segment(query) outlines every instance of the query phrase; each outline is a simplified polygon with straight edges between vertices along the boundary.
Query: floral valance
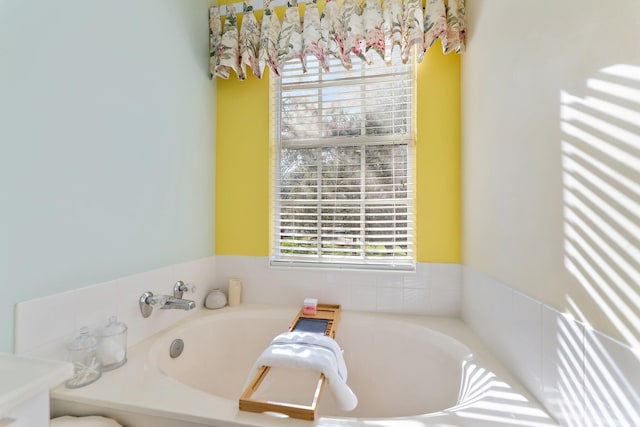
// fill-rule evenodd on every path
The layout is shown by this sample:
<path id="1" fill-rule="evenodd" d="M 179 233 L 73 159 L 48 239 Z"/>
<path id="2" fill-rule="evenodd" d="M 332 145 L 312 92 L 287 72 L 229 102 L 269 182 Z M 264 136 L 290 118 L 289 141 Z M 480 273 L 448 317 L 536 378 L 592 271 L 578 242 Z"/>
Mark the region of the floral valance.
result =
<path id="1" fill-rule="evenodd" d="M 400 49 L 402 62 L 408 61 L 411 49 L 416 48 L 419 63 L 427 50 L 440 38 L 444 53 L 465 51 L 465 13 L 464 0 L 451 0 L 445 5 L 444 0 L 427 0 L 423 10 L 422 0 L 327 0 L 321 13 L 315 0 L 306 3 L 304 17 L 300 16 L 297 0 L 289 0 L 282 21 L 277 17 L 270 0 L 264 0 L 264 12 L 261 21 L 257 20 L 251 5 L 244 3 L 241 23 L 238 27 L 234 4 L 223 7 L 226 17 L 222 17 L 222 6 L 212 6 L 209 11 L 210 37 L 210 77 L 229 78 L 232 70 L 240 80 L 245 80 L 248 66 L 253 75 L 260 79 L 267 64 L 273 75 L 279 76 L 286 61 L 298 58 L 306 71 L 306 57 L 314 56 L 325 70 L 329 71 L 329 56 L 337 58 L 346 69 L 350 69 L 352 57 L 358 57 L 370 64 L 376 55 L 390 64 L 392 49 Z"/>

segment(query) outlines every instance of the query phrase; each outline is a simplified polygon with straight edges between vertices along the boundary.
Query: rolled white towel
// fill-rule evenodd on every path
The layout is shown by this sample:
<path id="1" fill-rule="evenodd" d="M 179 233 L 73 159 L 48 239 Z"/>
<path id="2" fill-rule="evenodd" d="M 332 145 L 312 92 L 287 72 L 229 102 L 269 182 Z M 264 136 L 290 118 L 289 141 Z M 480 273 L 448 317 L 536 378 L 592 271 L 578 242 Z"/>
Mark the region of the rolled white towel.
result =
<path id="1" fill-rule="evenodd" d="M 87 416 L 83 417 L 63 416 L 52 419 L 50 423 L 50 427 L 122 427 L 122 425 L 112 419 L 100 416 Z"/>
<path id="2" fill-rule="evenodd" d="M 301 332 L 288 332 L 279 335 L 273 339 L 271 345 L 265 349 L 255 362 L 250 372 L 244 387 L 245 390 L 262 365 L 269 366 L 278 366 L 308 369 L 323 373 L 326 377 L 340 409 L 347 411 L 351 411 L 355 409 L 358 403 L 357 397 L 346 383 L 347 371 L 342 351 L 336 341 L 321 334 Z"/>
<path id="3" fill-rule="evenodd" d="M 289 332 L 281 333 L 272 340 L 271 344 L 310 344 L 325 347 L 333 353 L 337 364 L 337 371 L 341 379 L 346 382 L 348 373 L 344 359 L 342 350 L 335 340 L 322 334 L 303 332 L 297 332 Z"/>

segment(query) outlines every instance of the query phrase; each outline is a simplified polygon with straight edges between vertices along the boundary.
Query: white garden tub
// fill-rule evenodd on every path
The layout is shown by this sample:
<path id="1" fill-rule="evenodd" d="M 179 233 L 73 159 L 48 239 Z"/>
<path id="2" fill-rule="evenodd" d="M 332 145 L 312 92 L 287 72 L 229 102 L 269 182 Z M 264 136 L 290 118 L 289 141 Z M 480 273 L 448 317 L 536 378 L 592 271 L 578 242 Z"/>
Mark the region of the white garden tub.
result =
<path id="1" fill-rule="evenodd" d="M 110 416 L 131 427 L 239 426 L 388 426 L 409 427 L 488 426 L 547 426 L 555 424 L 532 397 L 484 350 L 479 342 L 459 320 L 427 317 L 343 311 L 335 340 L 343 347 L 348 371 L 348 384 L 358 397 L 358 406 L 353 412 L 345 412 L 338 409 L 329 388 L 325 388 L 319 407 L 317 420 L 313 422 L 281 418 L 270 414 L 256 414 L 238 410 L 238 399 L 253 363 L 274 336 L 286 330 L 297 312 L 297 308 L 243 306 L 213 311 L 202 310 L 186 321 L 131 348 L 128 363 L 120 369 L 105 373 L 98 382 L 77 390 L 58 388 L 52 393 L 53 415 L 78 415 L 97 414 Z M 309 403 L 303 396 L 312 390 L 301 390 L 292 377 L 290 383 L 276 385 Z M 184 342 L 184 352 L 177 358 L 170 358 L 169 347 L 176 338 Z"/>

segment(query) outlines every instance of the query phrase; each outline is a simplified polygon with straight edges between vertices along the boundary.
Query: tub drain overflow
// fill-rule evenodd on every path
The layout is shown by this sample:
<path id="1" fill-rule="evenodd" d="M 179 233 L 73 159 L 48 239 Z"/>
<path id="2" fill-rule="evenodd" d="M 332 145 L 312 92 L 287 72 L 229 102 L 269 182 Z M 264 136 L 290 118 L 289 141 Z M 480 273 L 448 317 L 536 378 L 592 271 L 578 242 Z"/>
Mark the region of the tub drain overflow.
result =
<path id="1" fill-rule="evenodd" d="M 170 354 L 171 358 L 175 358 L 179 357 L 182 353 L 184 349 L 184 344 L 183 340 L 179 339 L 174 339 L 170 346 Z"/>

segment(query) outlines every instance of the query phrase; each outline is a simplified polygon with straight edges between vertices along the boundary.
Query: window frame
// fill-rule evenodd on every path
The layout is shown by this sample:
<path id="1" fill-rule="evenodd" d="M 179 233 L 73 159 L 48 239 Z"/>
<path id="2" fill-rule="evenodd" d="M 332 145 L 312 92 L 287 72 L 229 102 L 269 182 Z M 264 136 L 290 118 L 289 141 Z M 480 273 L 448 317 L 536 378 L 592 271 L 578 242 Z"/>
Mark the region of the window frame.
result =
<path id="1" fill-rule="evenodd" d="M 271 159 L 270 191 L 269 252 L 270 265 L 277 267 L 301 267 L 351 269 L 414 271 L 416 262 L 415 255 L 415 233 L 416 211 L 415 188 L 416 92 L 416 63 L 414 55 L 406 72 L 411 81 L 410 108 L 406 134 L 368 137 L 329 137 L 324 141 L 320 138 L 294 143 L 297 149 L 311 148 L 318 150 L 328 147 L 357 147 L 363 160 L 362 169 L 366 170 L 366 147 L 384 146 L 393 149 L 397 146 L 406 146 L 406 198 L 394 199 L 395 204 L 399 201 L 407 208 L 406 253 L 404 257 L 383 257 L 367 256 L 366 239 L 360 244 L 363 257 L 359 258 L 341 258 L 323 255 L 321 249 L 317 249 L 316 258 L 307 259 L 303 257 L 287 256 L 282 254 L 280 234 L 282 201 L 280 195 L 282 191 L 280 171 L 282 150 L 288 147 L 281 137 L 282 133 L 282 77 L 272 77 L 270 87 L 270 123 Z M 378 203 L 361 197 L 358 202 L 362 207 L 361 221 L 366 221 L 366 207 Z M 320 210 L 323 204 L 322 198 L 318 197 L 315 201 Z M 366 175 L 360 173 L 360 180 L 366 179 Z M 321 248 L 322 242 L 319 238 L 316 245 Z M 399 222 L 394 218 L 394 227 Z M 365 232 L 365 226 L 360 229 Z M 335 67 L 340 65 L 331 64 Z"/>

